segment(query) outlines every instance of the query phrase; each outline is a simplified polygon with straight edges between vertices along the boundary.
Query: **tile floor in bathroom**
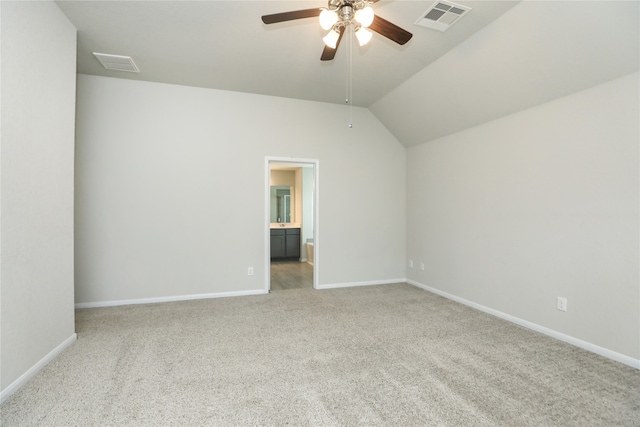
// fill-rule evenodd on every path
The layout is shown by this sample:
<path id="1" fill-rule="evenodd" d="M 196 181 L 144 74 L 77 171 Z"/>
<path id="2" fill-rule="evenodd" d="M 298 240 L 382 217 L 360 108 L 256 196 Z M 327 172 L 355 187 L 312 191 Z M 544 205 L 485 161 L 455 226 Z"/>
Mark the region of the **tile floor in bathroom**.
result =
<path id="1" fill-rule="evenodd" d="M 305 262 L 293 261 L 277 261 L 275 262 L 271 262 L 271 272 L 270 285 L 272 291 L 305 288 L 313 288 L 313 266 Z"/>

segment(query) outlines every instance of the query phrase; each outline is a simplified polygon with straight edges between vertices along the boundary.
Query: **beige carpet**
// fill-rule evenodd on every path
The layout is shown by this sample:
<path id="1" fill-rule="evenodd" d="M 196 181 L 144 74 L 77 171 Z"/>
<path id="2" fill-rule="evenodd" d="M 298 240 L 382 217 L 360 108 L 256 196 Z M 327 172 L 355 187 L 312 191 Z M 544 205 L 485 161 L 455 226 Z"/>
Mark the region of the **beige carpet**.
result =
<path id="1" fill-rule="evenodd" d="M 92 426 L 167 425 L 374 426 L 601 426 L 640 425 L 640 372 L 633 369 L 442 298 L 406 284 L 399 284 L 319 291 L 299 289 L 258 296 L 81 310 L 77 312 L 78 340 L 1 406 L 1 426 Z"/>

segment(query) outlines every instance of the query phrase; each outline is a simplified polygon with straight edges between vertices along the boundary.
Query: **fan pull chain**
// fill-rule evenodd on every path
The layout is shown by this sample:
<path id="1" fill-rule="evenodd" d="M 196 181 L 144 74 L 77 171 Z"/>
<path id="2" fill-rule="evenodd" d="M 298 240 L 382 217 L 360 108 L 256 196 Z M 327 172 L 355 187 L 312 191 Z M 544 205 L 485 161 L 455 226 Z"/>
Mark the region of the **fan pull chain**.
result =
<path id="1" fill-rule="evenodd" d="M 345 31 L 347 31 L 347 49 L 345 49 L 347 57 L 347 61 L 346 92 L 346 103 L 349 108 L 349 122 L 348 127 L 353 129 L 353 102 L 352 95 L 353 97 L 352 80 L 352 28 L 346 28 Z"/>

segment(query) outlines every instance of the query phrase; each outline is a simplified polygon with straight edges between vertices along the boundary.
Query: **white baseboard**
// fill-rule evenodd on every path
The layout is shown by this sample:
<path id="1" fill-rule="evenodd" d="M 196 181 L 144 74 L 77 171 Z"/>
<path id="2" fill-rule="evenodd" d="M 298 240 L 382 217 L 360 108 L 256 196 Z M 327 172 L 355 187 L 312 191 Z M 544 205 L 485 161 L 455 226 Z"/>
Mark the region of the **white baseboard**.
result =
<path id="1" fill-rule="evenodd" d="M 406 283 L 405 277 L 400 279 L 395 279 L 379 281 L 374 281 L 352 282 L 347 283 L 327 284 L 320 284 L 316 286 L 316 289 L 330 289 L 351 287 L 366 286 L 378 285 L 400 283 Z"/>
<path id="2" fill-rule="evenodd" d="M 202 294 L 197 294 L 161 297 L 136 299 L 120 300 L 102 301 L 82 303 L 75 303 L 75 309 L 91 308 L 106 307 L 126 305 L 145 304 L 181 301 L 202 299 L 219 298 L 241 296 L 258 295 L 268 293 L 263 289 L 259 289 L 257 290 L 225 292 Z"/>
<path id="3" fill-rule="evenodd" d="M 6 388 L 0 392 L 0 403 L 4 402 L 4 401 L 26 383 L 45 366 L 68 347 L 76 341 L 77 337 L 76 333 L 74 333 L 55 348 L 39 361 Z"/>
<path id="4" fill-rule="evenodd" d="M 442 291 L 412 280 L 407 279 L 406 282 L 417 287 L 484 312 L 551 337 L 610 359 L 624 364 L 640 370 L 640 359 L 636 359 L 599 346 L 539 325 L 499 311 L 473 302 Z"/>

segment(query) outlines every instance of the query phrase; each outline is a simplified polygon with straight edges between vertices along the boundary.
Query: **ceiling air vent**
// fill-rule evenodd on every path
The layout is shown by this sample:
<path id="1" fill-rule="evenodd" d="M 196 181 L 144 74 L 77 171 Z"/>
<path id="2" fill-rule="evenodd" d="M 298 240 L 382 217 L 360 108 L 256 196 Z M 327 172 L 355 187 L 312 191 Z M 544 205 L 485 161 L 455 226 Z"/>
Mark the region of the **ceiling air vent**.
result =
<path id="1" fill-rule="evenodd" d="M 447 30 L 463 16 L 467 14 L 472 9 L 469 7 L 445 1 L 436 1 L 414 24 L 443 32 Z"/>
<path id="2" fill-rule="evenodd" d="M 107 54 L 97 53 L 94 52 L 93 55 L 95 56 L 105 69 L 110 70 L 132 72 L 138 73 L 139 69 L 133 61 L 131 57 L 125 56 Z"/>

